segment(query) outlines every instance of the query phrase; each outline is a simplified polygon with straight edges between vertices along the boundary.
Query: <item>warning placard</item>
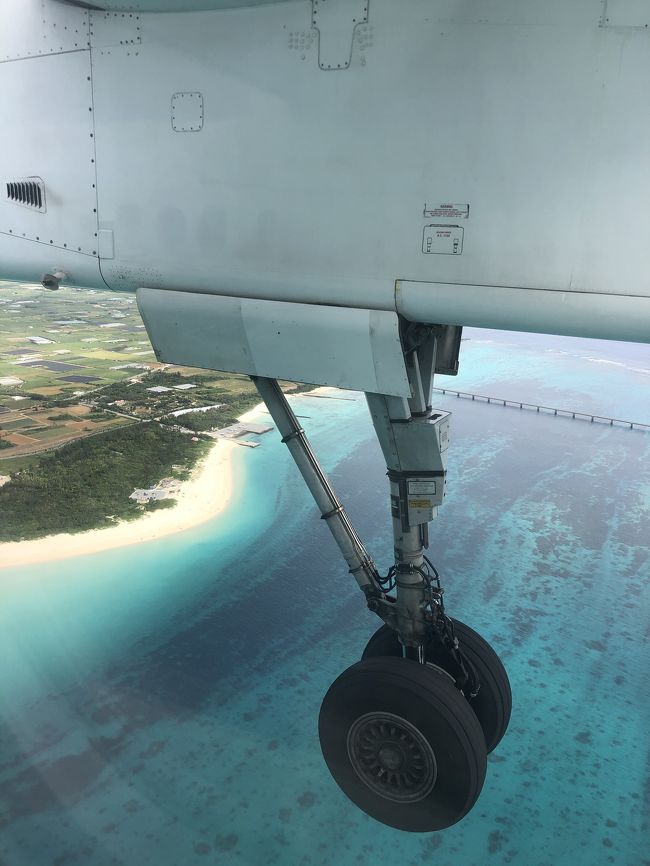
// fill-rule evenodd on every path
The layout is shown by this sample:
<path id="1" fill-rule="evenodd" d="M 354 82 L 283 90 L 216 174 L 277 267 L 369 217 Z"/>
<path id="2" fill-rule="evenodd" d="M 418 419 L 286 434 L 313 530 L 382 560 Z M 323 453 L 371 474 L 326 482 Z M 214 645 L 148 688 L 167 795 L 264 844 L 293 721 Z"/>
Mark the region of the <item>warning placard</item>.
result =
<path id="1" fill-rule="evenodd" d="M 435 495 L 436 491 L 436 481 L 416 481 L 408 480 L 408 493 L 417 495 L 422 494 L 430 494 Z"/>
<path id="2" fill-rule="evenodd" d="M 408 502 L 409 508 L 414 509 L 431 509 L 434 507 L 433 502 L 429 499 L 415 499 L 409 498 Z"/>
<path id="3" fill-rule="evenodd" d="M 426 203 L 424 209 L 424 218 L 431 218 L 460 219 L 469 219 L 470 204 L 447 203 L 435 204 L 430 204 Z"/>

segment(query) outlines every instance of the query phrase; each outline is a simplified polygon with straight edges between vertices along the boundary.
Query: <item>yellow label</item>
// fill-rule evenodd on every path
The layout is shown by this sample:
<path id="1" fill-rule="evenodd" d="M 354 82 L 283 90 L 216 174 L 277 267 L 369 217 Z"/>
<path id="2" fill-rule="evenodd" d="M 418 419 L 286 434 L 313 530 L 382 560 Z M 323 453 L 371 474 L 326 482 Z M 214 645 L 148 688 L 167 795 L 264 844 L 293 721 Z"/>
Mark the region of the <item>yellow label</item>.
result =
<path id="1" fill-rule="evenodd" d="M 429 509 L 433 507 L 432 503 L 430 499 L 409 499 L 409 508 Z"/>

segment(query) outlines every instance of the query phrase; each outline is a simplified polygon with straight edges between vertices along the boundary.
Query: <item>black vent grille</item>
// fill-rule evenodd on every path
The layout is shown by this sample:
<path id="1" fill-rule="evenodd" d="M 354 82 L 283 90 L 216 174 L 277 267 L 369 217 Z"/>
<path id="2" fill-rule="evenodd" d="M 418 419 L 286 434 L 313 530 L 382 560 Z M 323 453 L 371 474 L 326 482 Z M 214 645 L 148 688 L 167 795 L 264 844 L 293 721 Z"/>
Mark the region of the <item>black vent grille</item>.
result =
<path id="1" fill-rule="evenodd" d="M 37 177 L 30 177 L 22 179 L 11 181 L 5 183 L 7 199 L 15 204 L 27 207 L 44 213 L 46 209 L 45 194 L 45 188 L 42 179 Z"/>

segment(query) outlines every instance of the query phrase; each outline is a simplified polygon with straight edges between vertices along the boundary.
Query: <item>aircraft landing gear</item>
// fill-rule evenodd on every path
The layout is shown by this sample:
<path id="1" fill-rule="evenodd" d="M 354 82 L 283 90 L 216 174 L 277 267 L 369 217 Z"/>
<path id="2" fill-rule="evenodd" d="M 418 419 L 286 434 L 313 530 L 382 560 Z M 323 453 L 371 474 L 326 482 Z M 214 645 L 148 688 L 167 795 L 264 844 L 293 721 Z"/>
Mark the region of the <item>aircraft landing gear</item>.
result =
<path id="1" fill-rule="evenodd" d="M 460 340 L 460 328 L 437 328 L 406 323 L 401 337 L 411 394 L 411 399 L 367 393 L 369 409 L 388 468 L 394 541 L 395 564 L 382 577 L 348 518 L 275 379 L 252 378 L 354 576 L 365 595 L 368 607 L 385 622 L 370 640 L 360 662 L 347 669 L 331 686 L 323 701 L 319 719 L 319 735 L 324 758 L 336 782 L 359 808 L 383 823 L 402 830 L 429 831 L 444 829 L 459 821 L 473 807 L 484 783 L 487 755 L 505 734 L 512 705 L 507 673 L 493 650 L 475 631 L 446 615 L 438 573 L 423 551 L 428 547 L 428 522 L 434 518 L 445 494 L 449 413 L 431 410 L 433 372 L 454 372 Z"/>
<path id="2" fill-rule="evenodd" d="M 397 829 L 418 832 L 428 832 L 443 829 L 456 823 L 472 808 L 482 788 L 486 770 L 485 740 L 476 716 L 449 678 L 435 669 L 404 658 L 377 657 L 364 660 L 349 668 L 332 684 L 323 701 L 319 721 L 319 734 L 324 758 L 335 781 L 357 806 L 376 819 Z"/>
<path id="3" fill-rule="evenodd" d="M 501 661 L 490 645 L 477 632 L 458 620 L 450 619 L 461 654 L 474 669 L 480 682 L 480 688 L 477 694 L 467 700 L 477 717 L 483 731 L 488 754 L 494 750 L 505 734 L 510 719 L 512 704 L 511 690 L 507 674 Z M 383 625 L 371 637 L 362 655 L 362 660 L 383 656 L 401 657 L 403 653 L 397 633 L 387 625 Z M 457 686 L 454 667 L 441 641 L 432 638 L 425 646 L 425 662 L 446 673 Z"/>

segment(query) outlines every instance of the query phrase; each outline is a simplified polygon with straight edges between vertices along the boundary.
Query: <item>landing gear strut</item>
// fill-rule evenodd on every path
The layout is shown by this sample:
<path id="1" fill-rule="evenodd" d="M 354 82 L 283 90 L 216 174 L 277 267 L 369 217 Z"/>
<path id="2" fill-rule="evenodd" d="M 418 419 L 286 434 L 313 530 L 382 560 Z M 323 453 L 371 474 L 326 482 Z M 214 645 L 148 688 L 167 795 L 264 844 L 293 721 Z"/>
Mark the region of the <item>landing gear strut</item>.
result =
<path id="1" fill-rule="evenodd" d="M 446 615 L 438 573 L 424 552 L 428 545 L 428 523 L 435 517 L 445 493 L 449 413 L 433 410 L 430 405 L 434 372 L 456 372 L 461 328 L 421 326 L 407 322 L 401 334 L 412 397 L 408 399 L 367 393 L 369 409 L 388 468 L 394 540 L 395 564 L 382 577 L 346 514 L 276 380 L 253 377 L 254 382 L 293 457 L 369 606 L 385 623 L 369 641 L 361 661 L 346 670 L 331 686 L 323 701 L 319 721 L 319 735 L 324 758 L 336 782 L 355 804 L 377 820 L 402 830 L 427 831 L 443 829 L 459 821 L 475 804 L 485 779 L 487 755 L 504 736 L 511 710 L 510 687 L 505 669 L 491 647 L 472 629 Z"/>

